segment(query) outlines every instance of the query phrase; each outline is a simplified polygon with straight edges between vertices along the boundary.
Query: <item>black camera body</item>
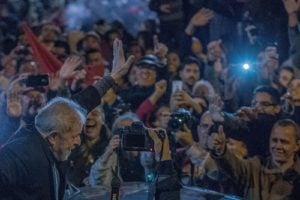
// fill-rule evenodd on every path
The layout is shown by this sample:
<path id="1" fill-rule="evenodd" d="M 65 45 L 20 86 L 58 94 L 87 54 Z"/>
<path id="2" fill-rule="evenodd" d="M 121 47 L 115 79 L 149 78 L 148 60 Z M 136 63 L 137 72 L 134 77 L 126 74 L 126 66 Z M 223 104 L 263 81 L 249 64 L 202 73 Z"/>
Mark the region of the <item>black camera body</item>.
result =
<path id="1" fill-rule="evenodd" d="M 193 121 L 193 119 L 191 113 L 187 110 L 182 108 L 177 111 L 171 114 L 171 118 L 168 125 L 168 129 L 171 131 L 174 131 L 183 130 L 184 124 L 186 124 L 188 128 L 191 128 Z"/>
<path id="2" fill-rule="evenodd" d="M 142 122 L 138 121 L 139 122 L 133 122 L 131 126 L 125 126 L 127 127 L 117 129 L 115 132 L 121 136 L 121 148 L 128 151 L 154 151 L 154 143 L 152 139 L 150 137 L 147 128 L 145 127 L 144 126 Z"/>

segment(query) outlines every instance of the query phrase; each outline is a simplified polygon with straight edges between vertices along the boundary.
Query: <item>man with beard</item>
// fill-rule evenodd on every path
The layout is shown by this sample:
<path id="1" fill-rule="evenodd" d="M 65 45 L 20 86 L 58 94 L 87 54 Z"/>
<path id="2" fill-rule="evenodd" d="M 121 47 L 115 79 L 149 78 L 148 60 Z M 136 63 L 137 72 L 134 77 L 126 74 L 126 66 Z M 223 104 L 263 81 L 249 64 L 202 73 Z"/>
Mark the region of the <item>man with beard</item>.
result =
<path id="1" fill-rule="evenodd" d="M 186 58 L 179 72 L 180 79 L 183 81 L 183 89 L 191 95 L 192 93 L 192 89 L 195 83 L 199 80 L 200 80 L 201 74 L 201 67 L 202 67 L 200 63 L 197 59 L 192 57 L 187 57 L 189 58 Z"/>
<path id="2" fill-rule="evenodd" d="M 34 119 L 39 109 L 45 104 L 46 100 L 45 89 L 41 87 L 34 87 L 30 88 L 26 87 L 24 88 L 21 83 L 25 77 L 21 75 L 20 77 L 11 82 L 10 86 L 6 93 L 6 97 L 1 106 L 1 119 L 4 125 L 0 127 L 0 146 L 6 143 L 9 139 L 13 137 L 15 132 L 19 127 L 25 127 L 29 128 L 33 125 Z"/>
<path id="3" fill-rule="evenodd" d="M 251 107 L 241 107 L 237 112 L 233 114 L 225 113 L 221 113 L 217 111 L 214 107 L 214 105 L 210 105 L 210 112 L 212 113 L 212 117 L 214 121 L 222 122 L 228 136 L 238 140 L 242 140 L 246 145 L 248 149 L 248 155 L 251 156 L 257 155 L 264 156 L 268 153 L 268 142 L 270 135 L 272 127 L 279 118 L 280 108 L 280 96 L 277 90 L 271 87 L 267 86 L 260 86 L 255 89 Z"/>
<path id="4" fill-rule="evenodd" d="M 107 90 L 120 82 L 120 80 L 127 72 L 134 59 L 132 56 L 126 61 L 125 60 L 121 41 L 117 40 L 114 43 L 115 54 L 114 63 L 111 75 L 105 76 L 103 78 L 79 93 L 73 96 L 71 100 L 65 98 L 57 97 L 50 101 L 38 111 L 34 121 L 34 125 L 32 129 L 22 128 L 15 134 L 23 136 L 14 139 L 5 145 L 0 150 L 0 193 L 1 199 L 25 199 L 36 200 L 40 199 L 49 200 L 61 200 L 66 198 L 69 193 L 64 194 L 68 186 L 61 167 L 62 162 L 67 160 L 72 150 L 81 143 L 80 135 L 84 124 L 86 120 L 86 114 L 91 111 L 100 104 L 100 100 Z M 59 77 L 62 82 L 69 79 L 75 75 L 79 63 L 73 62 L 62 66 L 59 72 Z"/>
<path id="5" fill-rule="evenodd" d="M 34 119 L 39 109 L 43 106 L 44 106 L 47 100 L 45 93 L 46 92 L 44 88 L 42 87 L 33 87 L 35 88 L 31 88 L 28 90 L 23 92 L 22 99 L 23 107 L 22 120 L 25 124 L 26 125 L 32 125 L 34 121 Z"/>
<path id="6" fill-rule="evenodd" d="M 39 36 L 39 38 L 41 42 L 48 50 L 52 50 L 60 32 L 59 28 L 53 24 L 51 23 L 44 23 L 41 28 L 41 32 Z"/>

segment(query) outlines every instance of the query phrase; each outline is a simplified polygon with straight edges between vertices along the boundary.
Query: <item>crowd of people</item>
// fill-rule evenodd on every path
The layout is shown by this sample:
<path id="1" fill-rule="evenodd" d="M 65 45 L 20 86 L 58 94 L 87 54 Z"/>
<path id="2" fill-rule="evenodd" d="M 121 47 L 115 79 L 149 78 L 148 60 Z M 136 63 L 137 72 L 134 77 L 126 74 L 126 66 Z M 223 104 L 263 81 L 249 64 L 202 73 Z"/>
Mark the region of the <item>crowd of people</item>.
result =
<path id="1" fill-rule="evenodd" d="M 130 182 L 135 181 L 153 183 L 156 199 L 180 200 L 180 189 L 183 185 L 204 188 L 247 199 L 300 199 L 300 128 L 300 59 L 299 0 L 282 0 L 281 7 L 287 19 L 284 29 L 275 33 L 287 32 L 289 51 L 285 50 L 283 45 L 265 42 L 265 32 L 255 33 L 262 23 L 255 27 L 253 21 L 242 29 L 245 38 L 234 29 L 240 25 L 236 19 L 246 1 L 237 1 L 221 9 L 217 1 L 190 1 L 186 6 L 183 0 L 149 0 L 149 8 L 158 13 L 159 28 L 147 21 L 136 36 L 131 36 L 124 26 L 117 21 L 109 23 L 102 19 L 98 20 L 89 31 L 69 31 L 56 20 L 34 25 L 14 21 L 8 6 L 4 3 L 0 5 L 0 19 L 17 22 L 11 31 L 2 31 L 14 36 L 10 43 L 1 42 L 0 59 L 0 199 L 66 199 L 72 185 L 79 187 L 100 185 L 109 188 L 117 175 L 121 181 Z M 136 122 L 143 122 L 146 132 L 154 142 L 154 151 L 127 151 L 122 148 L 124 127 L 129 127 Z M 251 57 L 251 63 L 242 63 Z"/>

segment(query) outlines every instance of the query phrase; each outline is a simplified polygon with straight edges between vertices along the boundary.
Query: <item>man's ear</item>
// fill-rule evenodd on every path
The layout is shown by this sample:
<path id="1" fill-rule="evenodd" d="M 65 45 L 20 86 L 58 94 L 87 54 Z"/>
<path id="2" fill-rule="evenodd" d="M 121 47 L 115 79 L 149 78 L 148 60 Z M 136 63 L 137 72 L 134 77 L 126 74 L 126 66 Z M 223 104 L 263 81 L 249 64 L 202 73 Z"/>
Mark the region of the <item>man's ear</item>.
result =
<path id="1" fill-rule="evenodd" d="M 47 137 L 47 139 L 50 145 L 53 145 L 55 143 L 57 135 L 57 132 L 54 131 L 50 133 Z"/>

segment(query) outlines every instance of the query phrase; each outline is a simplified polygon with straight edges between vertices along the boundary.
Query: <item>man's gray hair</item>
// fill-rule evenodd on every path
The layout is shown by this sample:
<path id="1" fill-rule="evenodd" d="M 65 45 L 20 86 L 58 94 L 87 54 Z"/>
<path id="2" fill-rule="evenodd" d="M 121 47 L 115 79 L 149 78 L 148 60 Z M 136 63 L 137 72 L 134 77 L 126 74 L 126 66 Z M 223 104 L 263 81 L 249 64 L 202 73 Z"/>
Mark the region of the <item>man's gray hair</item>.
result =
<path id="1" fill-rule="evenodd" d="M 45 105 L 38 113 L 35 119 L 35 126 L 39 132 L 44 134 L 48 134 L 54 131 L 62 133 L 72 131 L 79 122 L 82 127 L 86 120 L 87 111 L 79 105 L 73 101 L 65 98 L 60 97 L 56 97 Z"/>

